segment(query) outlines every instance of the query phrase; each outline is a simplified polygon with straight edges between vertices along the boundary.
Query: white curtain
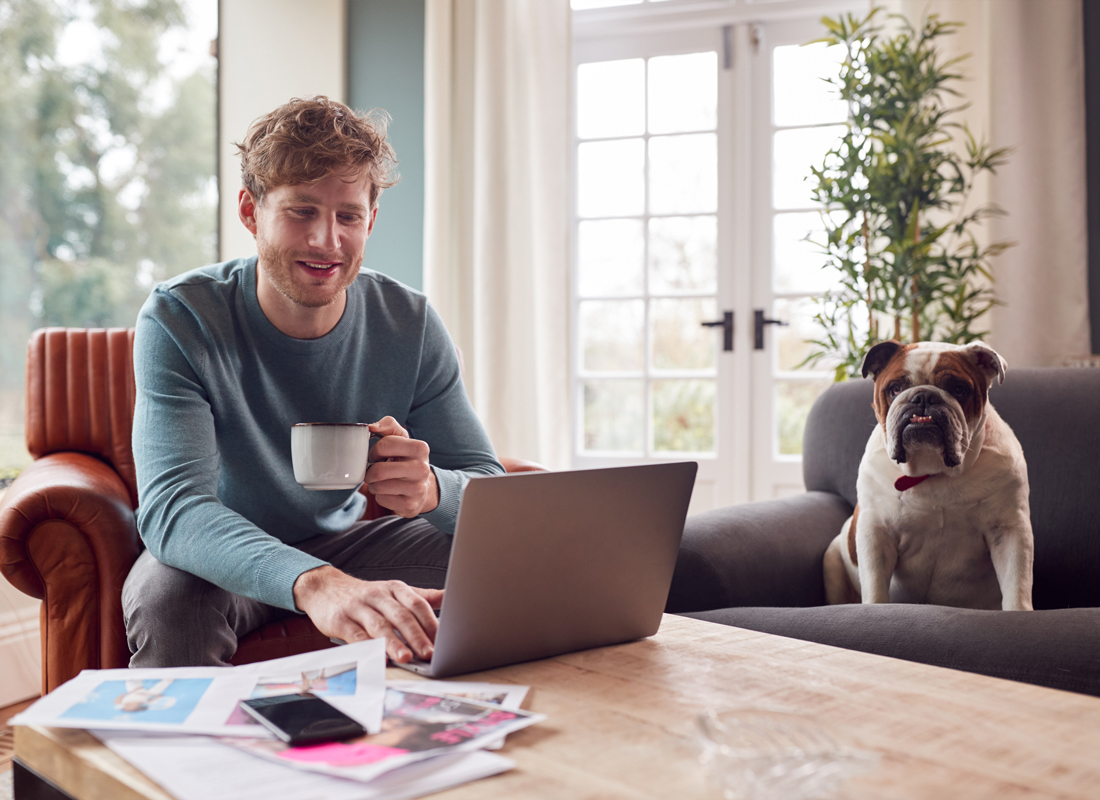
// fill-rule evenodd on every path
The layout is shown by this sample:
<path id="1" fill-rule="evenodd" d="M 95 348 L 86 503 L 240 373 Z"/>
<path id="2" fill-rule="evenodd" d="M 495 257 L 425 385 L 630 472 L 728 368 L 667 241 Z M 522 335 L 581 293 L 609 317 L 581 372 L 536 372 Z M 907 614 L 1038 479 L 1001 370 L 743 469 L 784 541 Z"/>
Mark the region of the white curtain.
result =
<path id="1" fill-rule="evenodd" d="M 568 0 L 426 0 L 426 142 L 425 290 L 464 354 L 466 388 L 499 454 L 538 461 L 554 469 L 570 466 L 569 291 L 571 13 Z"/>
<path id="2" fill-rule="evenodd" d="M 973 54 L 959 66 L 968 79 L 958 87 L 972 106 L 962 115 L 976 136 L 985 135 L 993 145 L 1015 147 L 1006 165 L 984 183 L 976 200 L 992 201 L 1009 214 L 987 223 L 987 241 L 1012 241 L 1018 244 L 993 261 L 994 288 L 1002 305 L 992 312 L 989 341 L 1012 366 L 1058 366 L 1067 358 L 1090 353 L 1087 274 L 1086 161 L 1082 0 L 905 0 L 894 4 L 917 26 L 923 13 L 938 13 L 942 20 L 966 23 L 949 41 L 950 54 Z"/>

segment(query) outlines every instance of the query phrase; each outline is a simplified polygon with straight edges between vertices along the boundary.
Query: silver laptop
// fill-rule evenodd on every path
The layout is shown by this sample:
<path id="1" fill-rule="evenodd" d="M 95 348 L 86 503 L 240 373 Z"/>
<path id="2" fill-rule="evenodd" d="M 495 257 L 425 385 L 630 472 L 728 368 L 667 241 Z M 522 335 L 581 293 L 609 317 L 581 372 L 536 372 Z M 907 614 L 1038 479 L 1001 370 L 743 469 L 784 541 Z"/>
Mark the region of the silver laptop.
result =
<path id="1" fill-rule="evenodd" d="M 523 473 L 471 479 L 465 490 L 459 510 L 432 661 L 398 665 L 431 677 L 444 677 L 644 638 L 658 631 L 672 577 L 697 467 L 695 461 L 617 468 L 558 472 Z"/>

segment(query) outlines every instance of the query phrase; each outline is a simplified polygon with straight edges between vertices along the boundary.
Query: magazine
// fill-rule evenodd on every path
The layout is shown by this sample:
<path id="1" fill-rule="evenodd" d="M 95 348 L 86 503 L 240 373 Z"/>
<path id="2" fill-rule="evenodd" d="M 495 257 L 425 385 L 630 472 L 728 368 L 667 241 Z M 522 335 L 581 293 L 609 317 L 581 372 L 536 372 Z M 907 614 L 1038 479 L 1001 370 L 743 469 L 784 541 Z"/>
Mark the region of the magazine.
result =
<path id="1" fill-rule="evenodd" d="M 415 762 L 386 773 L 367 784 L 300 770 L 256 758 L 209 737 L 106 731 L 92 731 L 109 747 L 179 800 L 330 800 L 404 800 L 438 792 L 457 785 L 506 771 L 514 767 L 514 762 L 499 755 L 483 752 L 463 752 Z"/>
<path id="2" fill-rule="evenodd" d="M 390 770 L 421 760 L 451 752 L 463 752 L 482 748 L 507 734 L 545 719 L 545 715 L 514 709 L 505 709 L 493 704 L 473 700 L 387 688 L 381 732 L 342 742 L 296 747 L 271 739 L 224 739 L 225 743 L 263 758 L 297 768 L 360 781 L 369 781 Z"/>
<path id="3" fill-rule="evenodd" d="M 241 699 L 313 691 L 371 731 L 381 730 L 385 681 L 385 641 L 376 639 L 284 658 L 234 667 L 192 667 L 184 668 L 85 670 L 14 717 L 9 724 L 93 729 L 183 733 L 267 738 L 274 736 L 239 709 Z"/>
<path id="4" fill-rule="evenodd" d="M 470 699 L 499 706 L 506 709 L 519 709 L 529 690 L 528 686 L 522 685 L 475 682 L 424 680 L 387 680 L 386 687 L 425 694 L 436 694 L 465 699 Z M 483 749 L 492 750 L 500 749 L 504 743 L 503 737 L 495 741 L 487 743 Z"/>

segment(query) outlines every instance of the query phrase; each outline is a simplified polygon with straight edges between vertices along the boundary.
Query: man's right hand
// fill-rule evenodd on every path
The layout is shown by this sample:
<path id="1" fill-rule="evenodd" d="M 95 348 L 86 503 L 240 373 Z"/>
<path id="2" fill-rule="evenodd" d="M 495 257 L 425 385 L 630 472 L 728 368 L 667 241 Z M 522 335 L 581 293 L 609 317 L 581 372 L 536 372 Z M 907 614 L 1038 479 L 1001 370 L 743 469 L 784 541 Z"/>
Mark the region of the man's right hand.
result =
<path id="1" fill-rule="evenodd" d="M 328 564 L 302 573 L 293 584 L 293 596 L 298 609 L 306 613 L 322 634 L 349 642 L 361 641 L 370 638 L 386 638 L 386 653 L 394 662 L 407 663 L 414 653 L 423 660 L 430 660 L 438 624 L 433 610 L 440 607 L 444 591 L 412 587 L 401 581 L 364 581 L 353 577 Z"/>

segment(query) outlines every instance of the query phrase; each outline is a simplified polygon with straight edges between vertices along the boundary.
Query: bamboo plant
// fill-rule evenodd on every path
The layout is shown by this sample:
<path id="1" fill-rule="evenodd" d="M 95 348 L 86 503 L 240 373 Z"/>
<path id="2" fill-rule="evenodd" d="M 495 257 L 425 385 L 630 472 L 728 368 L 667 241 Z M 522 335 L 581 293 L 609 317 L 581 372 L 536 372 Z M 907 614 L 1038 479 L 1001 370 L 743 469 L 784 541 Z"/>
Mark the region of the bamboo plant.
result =
<path id="1" fill-rule="evenodd" d="M 823 18 L 829 34 L 818 41 L 843 46 L 845 54 L 838 77 L 831 80 L 850 109 L 847 131 L 808 178 L 825 223 L 825 239 L 820 243 L 827 264 L 839 272 L 839 287 L 822 298 L 815 318 L 822 331 L 804 364 L 834 363 L 836 381 L 859 375 L 864 354 L 877 342 L 891 338 L 901 341 L 935 340 L 964 344 L 982 337 L 981 318 L 995 303 L 990 262 L 1011 243 L 980 244 L 974 232 L 984 219 L 1004 212 L 992 204 L 968 208 L 976 177 L 1005 163 L 1010 148 L 993 149 L 951 118 L 965 107 L 952 85 L 963 77 L 955 71 L 962 58 L 943 59 L 938 42 L 961 26 L 929 15 L 918 30 L 902 18 L 897 34 L 884 37 L 875 9 L 866 17 Z"/>

